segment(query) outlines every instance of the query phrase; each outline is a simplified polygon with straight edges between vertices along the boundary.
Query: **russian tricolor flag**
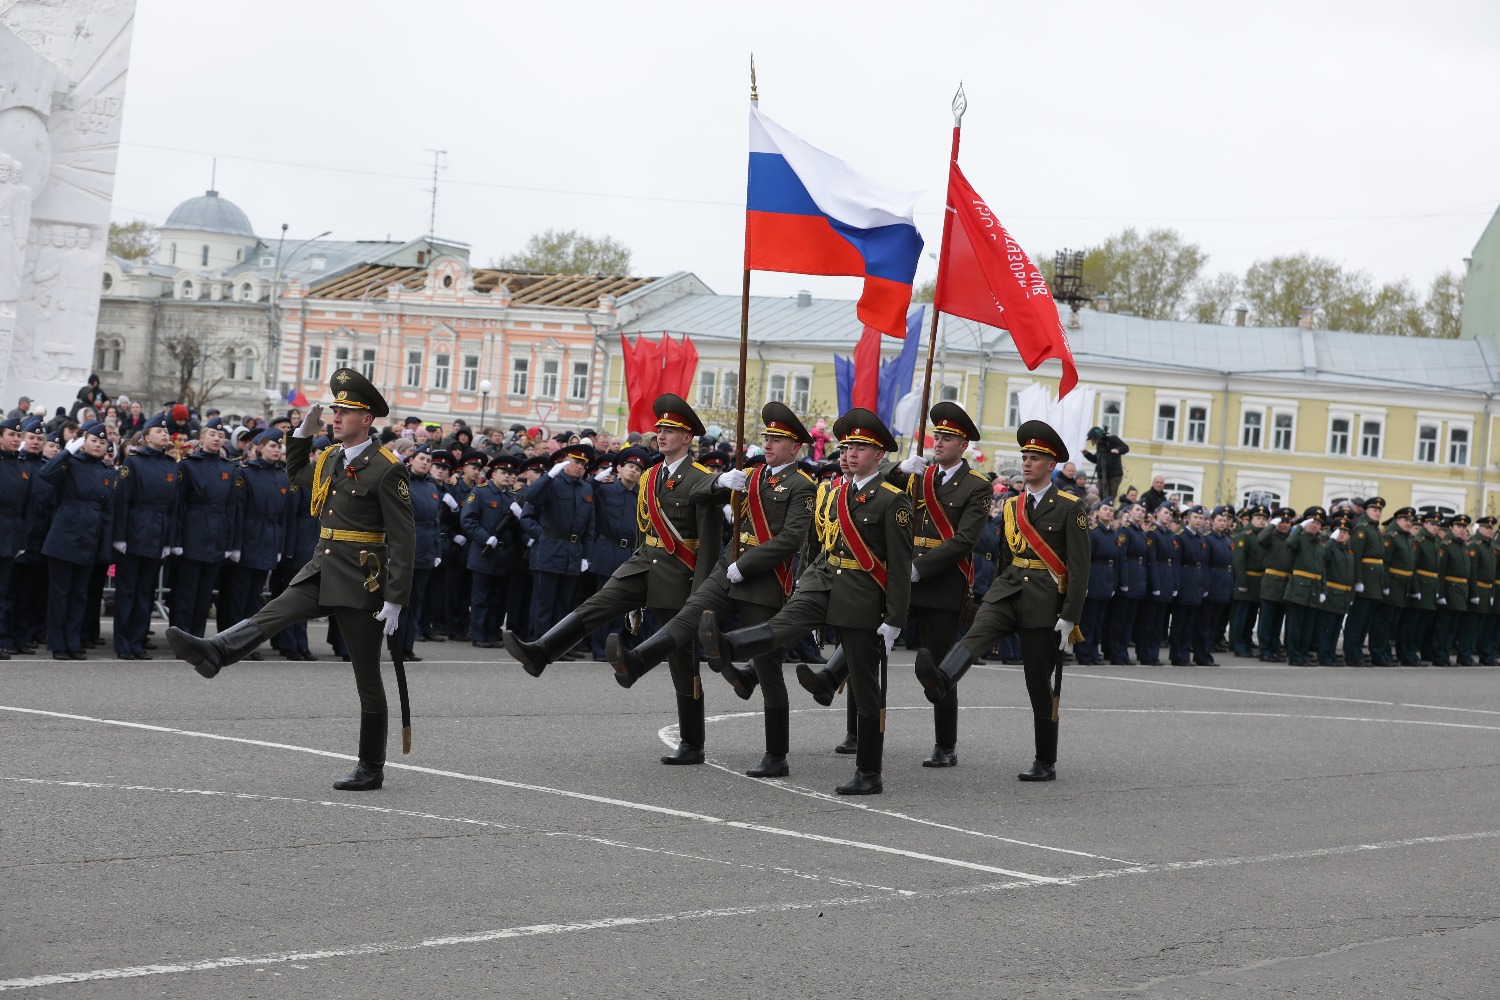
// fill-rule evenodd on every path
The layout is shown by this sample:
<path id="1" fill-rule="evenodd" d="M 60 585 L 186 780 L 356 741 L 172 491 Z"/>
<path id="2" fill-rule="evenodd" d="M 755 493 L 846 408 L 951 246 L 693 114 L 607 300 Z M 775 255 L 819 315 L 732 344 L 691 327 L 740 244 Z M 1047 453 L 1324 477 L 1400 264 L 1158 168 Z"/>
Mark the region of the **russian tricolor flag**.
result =
<path id="1" fill-rule="evenodd" d="M 913 209 L 919 193 L 893 190 L 786 131 L 752 105 L 750 111 L 749 177 L 747 198 L 746 269 L 865 278 L 857 312 L 862 323 L 894 337 L 904 337 L 914 277 L 924 243 L 913 222 Z"/>

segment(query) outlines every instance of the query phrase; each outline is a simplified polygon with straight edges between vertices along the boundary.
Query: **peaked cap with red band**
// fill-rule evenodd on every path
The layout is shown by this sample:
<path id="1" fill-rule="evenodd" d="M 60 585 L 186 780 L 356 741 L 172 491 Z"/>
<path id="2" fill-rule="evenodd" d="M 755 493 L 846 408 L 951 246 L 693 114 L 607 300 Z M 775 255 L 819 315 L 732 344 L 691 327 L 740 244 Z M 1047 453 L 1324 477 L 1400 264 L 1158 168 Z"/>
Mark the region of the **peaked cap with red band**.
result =
<path id="1" fill-rule="evenodd" d="M 1016 433 L 1021 452 L 1036 452 L 1052 458 L 1059 463 L 1069 461 L 1069 451 L 1060 436 L 1049 424 L 1041 420 L 1028 420 L 1021 424 Z"/>
<path id="2" fill-rule="evenodd" d="M 794 438 L 799 444 L 809 445 L 813 443 L 811 435 L 792 409 L 783 402 L 773 401 L 767 403 L 762 409 L 761 414 L 764 425 L 764 434 Z"/>
<path id="3" fill-rule="evenodd" d="M 683 398 L 675 394 L 667 393 L 657 397 L 653 404 L 653 411 L 656 417 L 655 427 L 665 426 L 685 430 L 695 436 L 702 436 L 706 434 L 706 428 L 692 408 Z"/>
<path id="4" fill-rule="evenodd" d="M 932 430 L 935 434 L 940 432 L 960 436 L 969 441 L 976 441 L 981 436 L 973 421 L 960 405 L 951 401 L 943 401 L 934 405 L 929 412 L 932 423 Z"/>
<path id="5" fill-rule="evenodd" d="M 857 407 L 851 409 L 838 419 L 834 426 L 834 435 L 842 445 L 858 442 L 877 446 L 888 452 L 898 451 L 899 447 L 890 431 L 876 414 L 867 409 Z"/>

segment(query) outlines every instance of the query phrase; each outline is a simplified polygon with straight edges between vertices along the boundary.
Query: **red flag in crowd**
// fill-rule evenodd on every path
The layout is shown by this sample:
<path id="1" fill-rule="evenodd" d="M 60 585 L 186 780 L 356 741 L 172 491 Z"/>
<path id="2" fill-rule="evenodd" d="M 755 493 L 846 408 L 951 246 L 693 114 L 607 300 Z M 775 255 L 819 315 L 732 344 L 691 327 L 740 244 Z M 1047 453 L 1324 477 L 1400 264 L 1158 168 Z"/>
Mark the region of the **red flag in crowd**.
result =
<path id="1" fill-rule="evenodd" d="M 1058 310 L 1044 278 L 1031 260 L 970 185 L 955 160 L 950 163 L 948 206 L 954 224 L 946 226 L 935 296 L 936 310 L 1008 331 L 1027 369 L 1035 370 L 1045 359 L 1057 358 L 1063 366 L 1058 399 L 1064 397 L 1078 382 L 1077 372 Z"/>
<path id="2" fill-rule="evenodd" d="M 853 354 L 854 378 L 852 384 L 850 402 L 850 407 L 862 407 L 874 413 L 879 413 L 879 375 L 881 367 L 881 331 L 872 326 L 865 325 Z"/>
<path id="3" fill-rule="evenodd" d="M 699 353 L 687 336 L 676 342 L 667 334 L 660 343 L 640 335 L 633 346 L 628 337 L 622 333 L 622 351 L 629 414 L 627 426 L 629 431 L 647 433 L 655 428 L 654 400 L 662 393 L 671 392 L 685 397 L 695 376 Z"/>

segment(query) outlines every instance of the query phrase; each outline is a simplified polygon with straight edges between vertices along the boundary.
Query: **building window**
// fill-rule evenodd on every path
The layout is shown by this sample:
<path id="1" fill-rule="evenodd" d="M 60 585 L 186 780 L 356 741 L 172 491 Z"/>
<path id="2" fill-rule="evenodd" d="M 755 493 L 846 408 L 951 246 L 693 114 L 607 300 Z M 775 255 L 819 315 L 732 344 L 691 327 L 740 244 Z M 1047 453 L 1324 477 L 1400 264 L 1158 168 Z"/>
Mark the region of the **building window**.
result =
<path id="1" fill-rule="evenodd" d="M 1106 399 L 1101 402 L 1100 420 L 1099 425 L 1109 434 L 1120 436 L 1123 424 L 1122 420 L 1123 402 L 1118 399 Z M 1015 393 L 1011 393 L 1012 404 L 1015 408 L 1015 414 L 1018 419 L 1018 404 Z"/>
<path id="2" fill-rule="evenodd" d="M 701 371 L 699 377 L 698 406 L 713 406 L 717 398 L 718 385 L 717 381 L 718 371 Z"/>
<path id="3" fill-rule="evenodd" d="M 1349 451 L 1350 425 L 1350 418 L 1338 417 L 1332 419 L 1330 424 L 1329 453 L 1333 455 L 1348 455 Z"/>
<path id="4" fill-rule="evenodd" d="M 555 360 L 544 360 L 542 365 L 539 392 L 540 398 L 553 399 L 557 397 L 559 386 L 559 372 L 560 362 Z"/>
<path id="5" fill-rule="evenodd" d="M 464 354 L 461 373 L 461 390 L 468 392 L 477 392 L 479 356 L 474 354 Z"/>
<path id="6" fill-rule="evenodd" d="M 238 359 L 236 354 L 232 352 L 227 357 L 225 368 L 227 380 L 233 381 L 238 379 Z"/>
<path id="7" fill-rule="evenodd" d="M 1293 451 L 1294 427 L 1294 415 L 1289 413 L 1275 413 L 1273 417 L 1273 432 L 1271 446 L 1273 450 L 1288 451 Z"/>
<path id="8" fill-rule="evenodd" d="M 111 274 L 105 271 L 102 278 L 102 287 L 103 291 L 107 292 L 111 290 L 113 283 L 113 278 Z"/>
<path id="9" fill-rule="evenodd" d="M 1012 390 L 1008 393 L 1006 417 L 1006 427 L 1013 427 L 1019 426 L 1020 421 L 1019 414 L 1019 390 Z"/>
<path id="10" fill-rule="evenodd" d="M 323 348 L 319 345 L 308 346 L 308 355 L 306 377 L 306 381 L 313 382 L 321 382 Z"/>
<path id="11" fill-rule="evenodd" d="M 957 402 L 959 397 L 959 387 L 951 384 L 944 384 L 940 386 L 939 395 L 940 401 Z"/>
<path id="12" fill-rule="evenodd" d="M 786 384 L 787 380 L 785 374 L 774 374 L 770 376 L 767 397 L 767 402 L 785 402 L 787 389 Z"/>
<path id="13" fill-rule="evenodd" d="M 1373 420 L 1364 420 L 1362 424 L 1360 455 L 1365 458 L 1380 458 L 1381 444 L 1382 426 L 1381 422 Z"/>
<path id="14" fill-rule="evenodd" d="M 1242 435 L 1241 446 L 1247 448 L 1261 448 L 1262 442 L 1263 412 L 1256 410 L 1244 411 L 1242 418 Z"/>
<path id="15" fill-rule="evenodd" d="M 252 381 L 255 377 L 255 355 L 249 351 L 246 351 L 242 359 L 242 376 L 245 381 Z"/>
<path id="16" fill-rule="evenodd" d="M 1190 504 L 1195 501 L 1196 486 L 1192 483 L 1166 481 L 1163 490 L 1169 498 L 1174 494 L 1178 494 L 1179 502 Z"/>
<path id="17" fill-rule="evenodd" d="M 177 245 L 173 243 L 170 244 L 169 257 L 169 263 L 176 266 L 177 260 Z"/>
<path id="18" fill-rule="evenodd" d="M 1176 441 L 1178 409 L 1176 403 L 1159 403 L 1155 431 L 1155 439 L 1165 441 Z"/>
<path id="19" fill-rule="evenodd" d="M 512 362 L 512 369 L 510 383 L 510 395 L 524 396 L 528 393 L 529 379 L 529 358 L 515 358 Z"/>
<path id="20" fill-rule="evenodd" d="M 451 355 L 446 353 L 434 354 L 433 380 L 432 388 L 436 390 L 448 390 L 450 382 Z"/>
<path id="21" fill-rule="evenodd" d="M 574 400 L 583 400 L 588 396 L 589 366 L 587 362 L 573 362 L 570 383 L 570 398 Z"/>
<path id="22" fill-rule="evenodd" d="M 797 375 L 793 377 L 792 400 L 790 405 L 794 412 L 801 414 L 810 411 L 810 399 L 811 377 L 804 375 Z"/>
<path id="23" fill-rule="evenodd" d="M 1415 509 L 1421 514 L 1435 513 L 1443 517 L 1450 517 L 1457 513 L 1457 509 L 1450 505 L 1442 503 L 1427 503 L 1418 505 Z"/>
<path id="24" fill-rule="evenodd" d="M 1468 427 L 1450 427 L 1449 432 L 1448 465 L 1468 465 L 1469 435 Z"/>
<path id="25" fill-rule="evenodd" d="M 721 406 L 728 408 L 736 408 L 738 404 L 738 382 L 736 378 L 727 378 L 722 380 L 721 395 Z"/>
<path id="26" fill-rule="evenodd" d="M 1241 507 L 1259 504 L 1273 510 L 1283 502 L 1280 494 L 1274 491 L 1262 489 L 1249 489 L 1242 493 L 1240 501 Z"/>
<path id="27" fill-rule="evenodd" d="M 417 388 L 421 386 L 421 378 L 423 354 L 420 350 L 407 350 L 404 386 L 411 388 Z"/>
<path id="28" fill-rule="evenodd" d="M 182 284 L 182 297 L 185 299 L 195 299 L 193 282 L 190 280 L 184 280 Z"/>
<path id="29" fill-rule="evenodd" d="M 1205 444 L 1207 439 L 1207 407 L 1203 405 L 1189 405 L 1186 429 L 1186 438 L 1188 444 Z"/>
<path id="30" fill-rule="evenodd" d="M 1439 430 L 1438 426 L 1431 424 L 1419 425 L 1417 438 L 1416 461 L 1428 463 L 1436 463 L 1437 459 Z"/>
<path id="31" fill-rule="evenodd" d="M 206 267 L 209 263 L 209 259 L 210 247 L 207 245 L 203 245 L 201 251 L 201 265 Z"/>
<path id="32" fill-rule="evenodd" d="M 253 301 L 254 297 L 254 289 L 252 284 L 248 282 L 242 285 L 241 292 L 243 301 Z"/>
<path id="33" fill-rule="evenodd" d="M 349 367 L 350 348 L 341 346 L 336 348 L 334 352 L 334 358 L 335 370 Z"/>
<path id="34" fill-rule="evenodd" d="M 361 352 L 361 372 L 367 379 L 374 380 L 375 374 L 376 349 L 363 349 Z"/>

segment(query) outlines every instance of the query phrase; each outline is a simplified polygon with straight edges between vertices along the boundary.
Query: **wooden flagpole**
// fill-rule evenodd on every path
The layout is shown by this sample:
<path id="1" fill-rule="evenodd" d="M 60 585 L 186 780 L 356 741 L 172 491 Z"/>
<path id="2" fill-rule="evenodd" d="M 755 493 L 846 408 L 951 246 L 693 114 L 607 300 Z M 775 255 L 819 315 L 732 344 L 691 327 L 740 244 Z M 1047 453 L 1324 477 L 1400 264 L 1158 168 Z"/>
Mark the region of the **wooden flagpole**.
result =
<path id="1" fill-rule="evenodd" d="M 931 383 L 937 341 L 939 312 L 934 300 L 929 333 L 929 349 L 926 362 L 921 408 L 915 442 L 917 455 L 923 455 L 930 400 Z M 950 106 L 954 115 L 954 126 L 950 158 L 950 174 L 952 163 L 956 162 L 959 149 L 961 120 L 968 106 L 961 82 Z M 945 207 L 942 239 L 939 252 L 938 273 L 938 282 L 940 285 L 952 226 L 952 212 L 947 203 L 947 190 L 945 186 L 944 199 Z"/>
<path id="2" fill-rule="evenodd" d="M 743 271 L 742 287 L 735 443 L 735 469 L 744 469 L 746 457 L 745 432 L 746 402 L 746 372 L 748 365 L 748 333 L 751 277 L 747 254 L 746 266 Z M 731 561 L 737 560 L 740 550 L 740 524 L 744 494 L 736 491 L 731 496 L 731 509 L 733 524 L 733 536 L 731 542 Z M 758 92 L 753 54 L 750 55 L 750 97 L 752 105 L 758 105 Z M 749 228 L 746 216 L 746 248 L 748 253 Z"/>

